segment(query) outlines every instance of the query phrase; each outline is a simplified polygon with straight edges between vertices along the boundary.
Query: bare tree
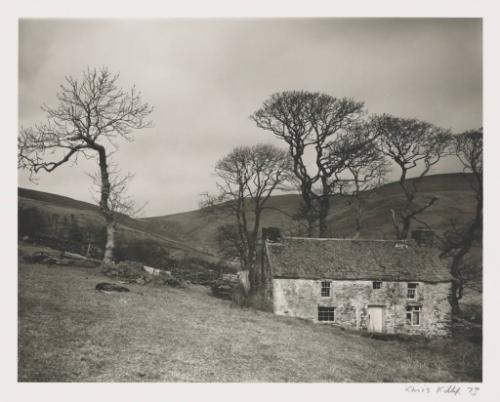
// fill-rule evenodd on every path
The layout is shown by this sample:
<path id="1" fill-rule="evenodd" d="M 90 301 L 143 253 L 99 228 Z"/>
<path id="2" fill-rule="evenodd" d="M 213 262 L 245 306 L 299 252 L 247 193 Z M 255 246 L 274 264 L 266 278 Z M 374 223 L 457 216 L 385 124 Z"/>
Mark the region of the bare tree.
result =
<path id="1" fill-rule="evenodd" d="M 108 203 L 110 211 L 116 216 L 121 214 L 136 218 L 139 217 L 147 204 L 148 203 L 138 204 L 135 198 L 129 194 L 129 185 L 136 175 L 130 172 L 123 173 L 115 163 L 109 161 L 108 166 L 108 173 L 110 186 Z M 90 190 L 93 198 L 96 203 L 99 203 L 100 195 L 102 191 L 102 184 L 100 172 L 99 171 L 88 174 L 92 181 L 92 186 Z"/>
<path id="2" fill-rule="evenodd" d="M 139 205 L 133 197 L 129 193 L 129 185 L 135 174 L 129 173 L 123 174 L 115 163 L 108 161 L 109 195 L 108 202 L 110 222 L 107 221 L 107 235 L 105 249 L 105 254 L 108 253 L 112 254 L 115 246 L 115 234 L 118 226 L 120 215 L 125 215 L 133 217 L 138 217 L 145 207 L 146 203 Z M 93 173 L 88 174 L 92 181 L 91 193 L 94 200 L 98 205 L 103 190 L 102 186 L 101 173 L 98 171 Z"/>
<path id="3" fill-rule="evenodd" d="M 244 261 L 246 257 L 246 252 L 244 244 L 240 238 L 239 233 L 238 225 L 233 223 L 228 224 L 224 224 L 217 227 L 216 240 L 217 245 L 219 253 L 221 257 L 229 261 L 234 260 Z"/>
<path id="4" fill-rule="evenodd" d="M 381 152 L 391 159 L 400 169 L 399 184 L 405 197 L 403 205 L 395 210 L 391 210 L 394 228 L 398 239 L 406 239 L 409 234 L 412 222 L 417 220 L 419 215 L 432 206 L 439 199 L 435 196 L 424 201 L 417 199 L 418 187 L 422 180 L 429 172 L 431 168 L 444 156 L 450 153 L 451 135 L 449 131 L 438 127 L 426 122 L 415 119 L 394 117 L 390 115 L 385 115 L 374 116 L 371 121 L 374 129 L 378 134 L 378 140 Z M 408 176 L 412 172 L 416 172 L 415 176 L 410 181 Z"/>
<path id="5" fill-rule="evenodd" d="M 480 129 L 468 131 L 453 137 L 455 154 L 462 163 L 465 172 L 470 174 L 470 185 L 474 192 L 476 201 L 474 217 L 468 222 L 460 225 L 455 224 L 445 233 L 442 247 L 442 256 L 451 257 L 450 272 L 454 279 L 450 300 L 454 314 L 460 313 L 459 301 L 462 297 L 464 286 L 479 281 L 481 276 L 481 268 L 465 260 L 473 245 L 482 243 L 483 207 L 483 132 L 481 127 Z"/>
<path id="6" fill-rule="evenodd" d="M 359 123 L 364 113 L 364 104 L 347 98 L 335 98 L 325 94 L 300 91 L 287 91 L 274 94 L 250 117 L 259 128 L 269 131 L 288 144 L 294 174 L 298 180 L 302 199 L 301 214 L 308 222 L 308 236 L 312 236 L 318 224 L 318 237 L 328 236 L 328 215 L 331 205 L 331 196 L 335 193 L 338 182 L 337 175 L 346 169 L 372 142 L 374 138 L 371 134 L 360 142 L 358 137 L 350 136 L 350 129 Z M 313 160 L 312 167 L 307 160 L 310 154 Z"/>
<path id="7" fill-rule="evenodd" d="M 110 150 L 118 149 L 117 138 L 132 141 L 133 130 L 151 127 L 151 122 L 147 119 L 153 108 L 142 101 L 140 93 L 133 86 L 128 92 L 117 86 L 118 74 L 111 74 L 105 67 L 101 69 L 86 69 L 80 81 L 72 77 L 67 77 L 57 96 L 59 104 L 54 108 L 45 105 L 41 108 L 47 114 L 47 121 L 29 128 L 21 128 L 18 144 L 18 167 L 29 170 L 32 176 L 40 171 L 51 172 L 67 162 L 77 163 L 79 157 L 98 158 L 101 187 L 99 205 L 107 225 L 107 238 L 104 257 L 105 263 L 113 260 L 114 232 L 114 224 L 112 207 L 110 203 L 111 186 L 108 161 Z"/>
<path id="8" fill-rule="evenodd" d="M 219 234 L 224 237 L 224 246 L 230 242 L 233 253 L 237 253 L 243 268 L 249 271 L 251 291 L 257 290 L 259 283 L 258 272 L 256 268 L 256 250 L 262 215 L 267 203 L 274 190 L 283 189 L 290 175 L 290 160 L 286 152 L 271 145 L 260 144 L 253 146 L 245 146 L 237 147 L 233 151 L 217 162 L 215 169 L 218 193 L 214 195 L 205 195 L 201 203 L 205 210 L 214 211 L 228 210 L 235 219 L 235 225 L 221 230 Z"/>
<path id="9" fill-rule="evenodd" d="M 389 169 L 389 165 L 384 156 L 376 146 L 371 147 L 367 147 L 364 153 L 357 158 L 352 164 L 348 166 L 343 178 L 338 180 L 344 184 L 341 188 L 341 194 L 348 197 L 348 204 L 353 207 L 355 214 L 355 233 L 353 238 L 359 238 L 362 228 L 364 215 L 369 197 L 374 195 L 373 190 L 381 186 L 384 182 L 386 174 Z"/>

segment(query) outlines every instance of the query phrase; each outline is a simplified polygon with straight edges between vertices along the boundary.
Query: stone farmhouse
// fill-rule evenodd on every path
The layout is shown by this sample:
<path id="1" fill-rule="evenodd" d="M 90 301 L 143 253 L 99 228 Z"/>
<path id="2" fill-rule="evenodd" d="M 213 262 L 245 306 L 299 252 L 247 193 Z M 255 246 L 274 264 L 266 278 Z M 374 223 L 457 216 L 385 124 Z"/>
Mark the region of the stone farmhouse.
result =
<path id="1" fill-rule="evenodd" d="M 452 279 L 448 271 L 446 262 L 440 259 L 436 249 L 428 246 L 428 234 L 415 231 L 415 240 L 398 241 L 386 240 L 283 238 L 274 231 L 264 237 L 262 258 L 263 272 L 267 272 L 269 286 L 272 294 L 273 308 L 275 314 L 309 319 L 319 323 L 324 323 L 373 332 L 431 335 L 447 335 L 451 318 L 451 307 L 448 300 Z"/>

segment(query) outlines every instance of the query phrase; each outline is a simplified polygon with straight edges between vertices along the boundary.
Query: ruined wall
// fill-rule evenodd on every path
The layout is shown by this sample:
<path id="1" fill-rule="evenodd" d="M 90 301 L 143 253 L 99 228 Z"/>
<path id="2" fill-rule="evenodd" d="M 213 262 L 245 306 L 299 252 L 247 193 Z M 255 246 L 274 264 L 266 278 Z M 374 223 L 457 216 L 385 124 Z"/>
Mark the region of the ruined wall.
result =
<path id="1" fill-rule="evenodd" d="M 335 320 L 332 324 L 355 329 L 366 329 L 368 324 L 368 305 L 385 305 L 385 313 L 384 332 L 391 333 L 421 334 L 428 335 L 447 335 L 451 311 L 448 299 L 451 283 L 418 283 L 417 299 L 413 300 L 407 300 L 407 282 L 382 282 L 380 289 L 372 289 L 372 281 L 331 281 L 331 297 L 321 297 L 321 280 L 291 279 L 273 279 L 273 309 L 276 314 L 309 319 L 317 322 L 317 305 L 335 307 Z M 421 323 L 418 327 L 406 323 L 406 305 L 422 305 Z"/>

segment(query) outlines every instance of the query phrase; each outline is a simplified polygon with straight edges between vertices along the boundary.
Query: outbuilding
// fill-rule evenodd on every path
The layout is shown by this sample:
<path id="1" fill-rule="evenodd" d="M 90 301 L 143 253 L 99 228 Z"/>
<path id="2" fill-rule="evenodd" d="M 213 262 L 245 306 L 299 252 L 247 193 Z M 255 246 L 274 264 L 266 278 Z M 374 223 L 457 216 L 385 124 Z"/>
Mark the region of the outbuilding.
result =
<path id="1" fill-rule="evenodd" d="M 273 236 L 264 240 L 263 262 L 265 271 L 269 273 L 274 314 L 310 319 L 315 322 L 337 325 L 349 328 L 373 332 L 432 335 L 448 335 L 451 318 L 451 307 L 448 300 L 451 289 L 451 277 L 445 261 L 439 258 L 438 251 L 425 242 L 419 243 L 415 240 L 396 241 L 392 240 L 328 239 Z"/>

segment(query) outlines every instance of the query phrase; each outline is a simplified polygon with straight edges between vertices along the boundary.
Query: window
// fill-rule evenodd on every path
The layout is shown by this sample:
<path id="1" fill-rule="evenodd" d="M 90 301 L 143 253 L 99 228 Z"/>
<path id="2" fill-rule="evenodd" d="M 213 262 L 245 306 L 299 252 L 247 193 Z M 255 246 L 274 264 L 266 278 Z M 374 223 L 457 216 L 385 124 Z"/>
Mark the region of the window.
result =
<path id="1" fill-rule="evenodd" d="M 318 306 L 318 321 L 334 321 L 334 307 Z"/>
<path id="2" fill-rule="evenodd" d="M 376 281 L 372 282 L 372 285 L 373 289 L 380 289 L 381 287 L 381 282 L 379 281 Z"/>
<path id="3" fill-rule="evenodd" d="M 406 323 L 410 325 L 416 326 L 420 325 L 421 321 L 421 314 L 422 310 L 421 306 L 407 306 L 406 309 Z"/>
<path id="4" fill-rule="evenodd" d="M 330 297 L 331 293 L 331 282 L 329 281 L 322 281 L 321 284 L 321 296 L 324 297 Z"/>
<path id="5" fill-rule="evenodd" d="M 416 283 L 408 283 L 407 288 L 407 298 L 410 299 L 416 299 L 417 297 L 417 292 L 418 284 Z"/>

